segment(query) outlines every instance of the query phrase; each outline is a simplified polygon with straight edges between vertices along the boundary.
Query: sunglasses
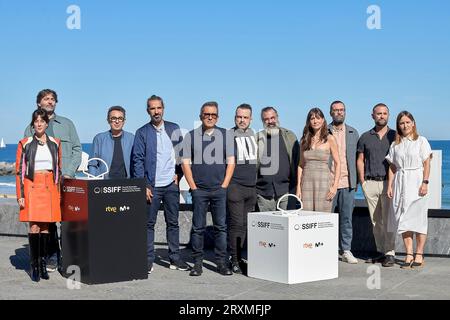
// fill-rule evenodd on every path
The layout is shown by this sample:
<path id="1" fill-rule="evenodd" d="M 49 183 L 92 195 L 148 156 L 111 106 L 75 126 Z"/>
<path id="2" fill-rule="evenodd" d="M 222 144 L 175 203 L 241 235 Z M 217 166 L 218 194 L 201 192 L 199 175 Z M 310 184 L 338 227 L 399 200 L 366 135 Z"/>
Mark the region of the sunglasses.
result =
<path id="1" fill-rule="evenodd" d="M 203 112 L 202 117 L 205 119 L 210 117 L 214 119 L 217 119 L 218 115 L 217 113 L 204 113 Z"/>

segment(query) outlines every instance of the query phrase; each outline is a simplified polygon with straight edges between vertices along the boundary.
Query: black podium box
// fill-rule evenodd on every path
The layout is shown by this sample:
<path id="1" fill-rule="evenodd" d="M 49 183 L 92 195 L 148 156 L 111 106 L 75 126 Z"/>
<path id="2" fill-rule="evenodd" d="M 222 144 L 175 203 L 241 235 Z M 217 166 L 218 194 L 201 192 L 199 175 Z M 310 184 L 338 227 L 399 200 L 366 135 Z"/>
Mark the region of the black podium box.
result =
<path id="1" fill-rule="evenodd" d="M 99 284 L 148 278 L 147 267 L 147 223 L 145 181 L 140 179 L 96 180 L 65 179 L 62 189 L 62 223 L 61 228 L 62 250 L 62 273 L 66 276 L 80 281 L 87 284 Z M 78 266 L 81 274 L 78 276 L 72 273 Z"/>

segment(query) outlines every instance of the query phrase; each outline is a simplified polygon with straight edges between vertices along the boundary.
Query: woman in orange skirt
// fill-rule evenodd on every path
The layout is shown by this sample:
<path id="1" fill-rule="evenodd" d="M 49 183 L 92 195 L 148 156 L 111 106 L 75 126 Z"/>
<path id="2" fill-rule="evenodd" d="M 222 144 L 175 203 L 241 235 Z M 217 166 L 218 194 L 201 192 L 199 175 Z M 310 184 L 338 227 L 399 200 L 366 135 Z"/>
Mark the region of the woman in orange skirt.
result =
<path id="1" fill-rule="evenodd" d="M 41 278 L 48 281 L 49 277 L 46 268 L 46 262 L 47 246 L 49 234 L 49 222 L 61 222 L 60 193 L 61 161 L 61 154 L 60 141 L 47 135 L 44 131 L 48 128 L 49 118 L 47 112 L 42 109 L 38 109 L 33 112 L 31 125 L 34 129 L 35 133 L 33 137 L 25 138 L 19 142 L 16 157 L 16 188 L 17 200 L 20 208 L 19 221 L 24 222 L 29 222 L 30 274 L 32 281 L 38 282 Z"/>

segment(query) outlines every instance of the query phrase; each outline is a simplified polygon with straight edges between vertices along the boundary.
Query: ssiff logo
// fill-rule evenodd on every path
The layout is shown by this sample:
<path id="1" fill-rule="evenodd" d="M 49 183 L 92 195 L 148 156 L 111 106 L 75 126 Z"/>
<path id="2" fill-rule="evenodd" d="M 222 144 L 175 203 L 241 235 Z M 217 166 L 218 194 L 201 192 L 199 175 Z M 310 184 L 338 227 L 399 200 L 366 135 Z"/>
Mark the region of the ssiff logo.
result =
<path id="1" fill-rule="evenodd" d="M 265 228 L 270 228 L 270 222 L 254 221 L 252 221 L 252 227 Z"/>

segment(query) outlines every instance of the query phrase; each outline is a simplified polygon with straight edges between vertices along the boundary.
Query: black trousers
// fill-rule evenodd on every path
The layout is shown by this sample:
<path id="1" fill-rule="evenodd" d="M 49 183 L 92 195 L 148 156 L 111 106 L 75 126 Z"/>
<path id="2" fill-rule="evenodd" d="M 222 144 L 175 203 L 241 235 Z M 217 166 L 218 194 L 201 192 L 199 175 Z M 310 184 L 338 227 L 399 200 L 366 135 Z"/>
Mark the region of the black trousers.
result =
<path id="1" fill-rule="evenodd" d="M 49 257 L 56 253 L 59 257 L 60 253 L 60 246 L 56 223 L 50 223 L 49 226 L 49 235 L 47 247 L 47 256 Z"/>
<path id="2" fill-rule="evenodd" d="M 248 187 L 237 184 L 230 184 L 227 191 L 228 222 L 228 230 L 229 234 L 228 238 L 229 244 L 228 244 L 232 260 L 239 261 L 242 248 L 243 248 L 246 240 L 247 232 L 247 218 L 249 212 L 254 212 L 256 203 L 256 187 Z"/>

